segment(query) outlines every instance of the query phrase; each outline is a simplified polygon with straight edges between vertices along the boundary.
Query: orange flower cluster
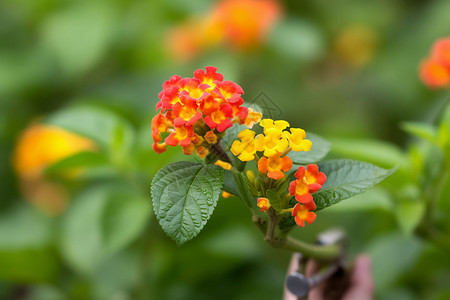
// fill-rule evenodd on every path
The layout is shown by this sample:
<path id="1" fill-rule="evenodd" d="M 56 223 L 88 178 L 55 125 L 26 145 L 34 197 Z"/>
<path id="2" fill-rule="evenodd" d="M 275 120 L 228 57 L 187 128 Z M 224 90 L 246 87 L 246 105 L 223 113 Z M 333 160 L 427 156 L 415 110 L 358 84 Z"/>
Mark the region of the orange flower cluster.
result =
<path id="1" fill-rule="evenodd" d="M 183 60 L 189 59 L 197 55 L 205 49 L 214 47 L 221 44 L 240 50 L 244 50 L 252 48 L 259 45 L 266 37 L 269 31 L 274 25 L 281 15 L 282 9 L 278 1 L 274 0 L 223 0 L 216 3 L 208 13 L 195 19 L 190 19 L 186 22 L 175 27 L 168 33 L 167 47 L 174 57 Z"/>
<path id="2" fill-rule="evenodd" d="M 432 88 L 446 87 L 449 88 L 450 86 L 450 37 L 437 40 L 433 45 L 430 57 L 423 60 L 420 67 L 420 76 L 423 82 L 428 86 Z"/>
<path id="3" fill-rule="evenodd" d="M 167 145 L 173 146 L 180 145 L 186 155 L 194 152 L 203 158 L 208 154 L 210 145 L 217 143 L 222 133 L 236 122 L 244 125 L 247 121 L 248 109 L 242 106 L 244 101 L 241 96 L 244 92 L 240 86 L 230 81 L 223 81 L 223 75 L 216 72 L 218 68 L 206 66 L 205 70 L 199 69 L 194 72 L 194 78 L 185 78 L 175 75 L 163 84 L 163 90 L 159 95 L 160 101 L 156 104 L 156 109 L 161 111 L 152 119 L 152 136 L 154 141 L 153 148 L 157 153 L 165 152 Z M 163 142 L 162 133 L 170 133 Z"/>
<path id="4" fill-rule="evenodd" d="M 304 227 L 304 221 L 310 224 L 314 221 L 316 217 L 315 213 L 309 210 L 315 210 L 316 206 L 313 200 L 312 193 L 314 193 L 321 189 L 326 180 L 326 176 L 323 172 L 319 172 L 317 164 L 309 164 L 306 169 L 302 166 L 299 167 L 295 174 L 296 179 L 290 183 L 289 190 L 290 195 L 295 197 L 298 202 L 293 209 L 292 214 L 295 218 L 295 221 L 299 226 Z"/>

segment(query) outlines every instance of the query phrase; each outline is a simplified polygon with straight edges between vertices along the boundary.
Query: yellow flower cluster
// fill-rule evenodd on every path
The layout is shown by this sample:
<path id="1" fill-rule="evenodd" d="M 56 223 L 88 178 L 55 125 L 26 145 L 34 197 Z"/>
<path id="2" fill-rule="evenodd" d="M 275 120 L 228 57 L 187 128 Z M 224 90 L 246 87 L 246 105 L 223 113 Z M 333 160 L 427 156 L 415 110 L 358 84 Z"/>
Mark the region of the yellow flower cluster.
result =
<path id="1" fill-rule="evenodd" d="M 263 134 L 256 135 L 254 131 L 247 129 L 241 131 L 238 135 L 239 140 L 234 141 L 230 151 L 242 161 L 249 161 L 254 160 L 257 152 L 262 152 L 263 156 L 258 161 L 258 170 L 262 173 L 267 173 L 267 176 L 276 180 L 283 178 L 285 172 L 290 170 L 292 166 L 292 160 L 285 155 L 290 151 L 309 151 L 312 145 L 311 141 L 306 139 L 306 134 L 303 129 L 295 128 L 290 128 L 290 130 L 284 130 L 290 126 L 288 122 L 281 120 L 274 121 L 271 119 L 262 119 L 259 124 L 263 129 Z"/>
<path id="2" fill-rule="evenodd" d="M 254 159 L 256 152 L 261 151 L 265 157 L 270 157 L 283 154 L 286 151 L 309 151 L 311 147 L 311 141 L 306 139 L 306 134 L 303 129 L 295 128 L 290 128 L 290 131 L 285 131 L 283 130 L 290 126 L 288 122 L 281 120 L 274 121 L 271 119 L 262 119 L 259 124 L 264 130 L 264 134 L 260 134 L 256 136 L 255 132 L 249 129 L 245 129 L 238 134 L 239 140 L 234 141 L 230 151 L 242 161 L 249 161 Z"/>

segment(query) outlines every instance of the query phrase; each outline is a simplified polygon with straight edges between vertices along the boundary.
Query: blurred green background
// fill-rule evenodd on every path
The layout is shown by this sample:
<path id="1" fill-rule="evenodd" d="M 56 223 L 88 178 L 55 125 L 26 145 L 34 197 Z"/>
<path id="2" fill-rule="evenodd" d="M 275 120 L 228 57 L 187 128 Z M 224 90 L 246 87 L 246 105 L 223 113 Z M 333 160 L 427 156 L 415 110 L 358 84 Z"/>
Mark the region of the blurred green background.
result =
<path id="1" fill-rule="evenodd" d="M 413 235 L 415 206 L 399 207 L 391 187 L 401 180 L 403 160 L 410 156 L 405 152 L 414 140 L 399 126 L 402 121 L 433 122 L 442 109 L 448 91 L 430 91 L 418 80 L 418 66 L 436 39 L 450 35 L 450 2 L 445 0 L 423 1 L 410 0 L 380 1 L 279 1 L 281 12 L 263 37 L 255 40 L 249 48 L 237 46 L 225 38 L 218 42 L 196 45 L 188 56 L 183 55 L 185 44 L 173 37 L 173 31 L 187 24 L 197 24 L 180 36 L 189 41 L 199 36 L 202 20 L 211 16 L 215 1 L 112 0 L 108 1 L 1 0 L 0 9 L 0 299 L 54 300 L 65 299 L 280 299 L 290 253 L 271 249 L 263 240 L 243 204 L 236 198 L 221 199 L 206 227 L 197 238 L 180 248 L 164 234 L 152 214 L 149 190 L 152 177 L 161 166 L 184 158 L 179 147 L 159 155 L 153 153 L 150 124 L 163 82 L 173 75 L 192 76 L 194 70 L 210 65 L 243 87 L 247 104 L 257 101 L 262 91 L 280 111 L 271 117 L 287 119 L 292 125 L 324 136 L 333 143 L 330 158 L 342 156 L 370 161 L 387 168 L 400 164 L 400 173 L 392 181 L 320 213 L 314 225 L 296 229 L 295 235 L 311 242 L 320 231 L 335 227 L 344 228 L 350 236 L 350 257 L 363 252 L 372 254 L 378 299 L 449 299 L 450 259 L 447 252 Z M 95 142 L 97 150 L 45 167 L 38 178 L 57 186 L 67 201 L 56 213 L 51 207 L 59 198 L 44 192 L 37 201 L 22 175 L 13 168 L 13 154 L 22 132 L 35 121 L 56 125 L 87 137 Z M 438 210 L 443 224 L 448 230 L 449 194 L 445 192 Z M 67 171 L 76 167 L 82 170 L 69 176 Z M 26 152 L 35 151 L 33 141 Z M 49 152 L 56 145 L 48 141 Z"/>

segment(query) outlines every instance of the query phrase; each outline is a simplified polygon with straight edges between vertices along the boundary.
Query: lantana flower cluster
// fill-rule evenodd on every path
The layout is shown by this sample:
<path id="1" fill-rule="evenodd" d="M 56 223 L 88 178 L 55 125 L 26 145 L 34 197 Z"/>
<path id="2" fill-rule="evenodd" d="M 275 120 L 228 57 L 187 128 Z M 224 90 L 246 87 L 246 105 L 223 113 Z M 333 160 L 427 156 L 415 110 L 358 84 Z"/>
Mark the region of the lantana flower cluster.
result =
<path id="1" fill-rule="evenodd" d="M 432 48 L 430 56 L 423 60 L 421 64 L 420 71 L 420 76 L 423 82 L 428 86 L 434 88 L 441 88 L 443 87 L 450 88 L 450 37 L 437 40 L 434 44 Z"/>
<path id="2" fill-rule="evenodd" d="M 242 105 L 244 101 L 241 96 L 245 93 L 240 86 L 231 81 L 224 81 L 222 74 L 216 72 L 218 68 L 206 66 L 205 71 L 201 69 L 195 71 L 193 78 L 185 78 L 175 75 L 163 84 L 163 89 L 159 96 L 160 101 L 156 104 L 156 109 L 161 111 L 152 119 L 152 136 L 154 141 L 153 148 L 157 153 L 166 152 L 167 145 L 172 146 L 181 145 L 184 153 L 189 155 L 195 153 L 204 158 L 209 152 L 210 146 L 218 143 L 224 132 L 235 123 L 250 125 L 255 118 L 255 113 Z M 162 134 L 168 134 L 163 140 Z"/>
<path id="3" fill-rule="evenodd" d="M 291 128 L 288 122 L 282 120 L 262 119 L 259 124 L 263 129 L 263 133 L 258 135 L 253 131 L 249 129 L 245 129 L 238 134 L 239 140 L 234 141 L 230 151 L 242 161 L 247 161 L 256 160 L 259 171 L 264 183 L 269 182 L 272 180 L 277 181 L 286 178 L 286 173 L 292 169 L 293 163 L 290 157 L 286 155 L 291 151 L 310 151 L 312 144 L 310 140 L 306 139 L 306 133 L 303 129 L 297 128 Z M 294 197 L 298 202 L 293 208 L 283 209 L 279 213 L 291 213 L 298 225 L 304 227 L 306 221 L 309 225 L 315 220 L 316 215 L 312 210 L 317 209 L 311 194 L 318 191 L 322 186 L 326 180 L 325 173 L 319 172 L 317 164 L 311 164 L 306 167 L 300 166 L 295 173 L 296 180 L 290 181 L 288 198 Z M 265 197 L 259 197 L 257 204 L 261 212 L 265 212 L 271 207 L 269 199 Z M 251 171 L 247 173 L 250 182 L 254 182 L 254 175 Z"/>
<path id="4" fill-rule="evenodd" d="M 226 130 L 236 123 L 248 127 L 239 133 L 229 150 L 243 162 L 255 160 L 259 173 L 257 177 L 252 170 L 248 170 L 247 177 L 259 197 L 256 204 L 262 212 L 281 214 L 290 213 L 300 227 L 304 227 L 306 221 L 309 225 L 317 218 L 313 210 L 317 208 L 311 195 L 321 189 L 326 180 L 325 174 L 319 171 L 317 165 L 311 164 L 306 167 L 299 166 L 294 175 L 295 179 L 287 186 L 288 172 L 292 170 L 293 162 L 288 155 L 290 151 L 310 151 L 313 143 L 306 138 L 306 132 L 299 128 L 291 128 L 289 122 L 282 120 L 262 119 L 262 113 L 243 106 L 242 96 L 244 92 L 240 86 L 233 82 L 223 80 L 223 75 L 216 72 L 217 68 L 208 67 L 194 71 L 194 78 L 185 78 L 175 75 L 165 82 L 156 107 L 158 113 L 152 120 L 153 149 L 158 153 L 166 151 L 167 147 L 181 145 L 184 153 L 189 155 L 195 153 L 203 159 L 213 150 L 220 154 L 227 155 L 219 144 Z M 283 208 L 271 209 L 271 204 L 266 194 L 269 189 L 276 191 L 282 200 Z M 226 161 L 216 160 L 215 164 L 227 170 L 233 169 L 231 162 L 228 157 Z M 263 133 L 258 134 L 250 128 L 259 123 Z M 294 205 L 290 204 L 293 197 L 298 202 Z M 225 192 L 224 198 L 232 195 Z"/>

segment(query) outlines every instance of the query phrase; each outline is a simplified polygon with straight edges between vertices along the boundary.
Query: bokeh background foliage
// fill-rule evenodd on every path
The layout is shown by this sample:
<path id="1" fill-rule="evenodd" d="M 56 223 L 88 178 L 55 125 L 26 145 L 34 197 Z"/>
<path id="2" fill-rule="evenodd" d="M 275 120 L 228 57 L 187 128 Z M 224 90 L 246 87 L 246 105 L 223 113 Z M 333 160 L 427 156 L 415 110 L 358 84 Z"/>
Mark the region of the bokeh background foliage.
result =
<path id="1" fill-rule="evenodd" d="M 156 171 L 165 164 L 184 159 L 180 149 L 172 149 L 158 156 L 152 151 L 150 123 L 162 84 L 172 75 L 191 76 L 194 69 L 215 65 L 225 77 L 240 84 L 245 90 L 245 102 L 257 102 L 261 93 L 275 104 L 274 118 L 285 118 L 293 125 L 320 134 L 333 143 L 329 158 L 344 157 L 368 161 L 385 168 L 399 167 L 398 171 L 385 183 L 365 194 L 352 198 L 319 213 L 317 221 L 307 228 L 295 230 L 298 237 L 312 242 L 320 231 L 333 227 L 345 228 L 350 238 L 350 258 L 361 252 L 371 253 L 373 260 L 378 299 L 445 299 L 449 296 L 450 260 L 447 252 L 414 234 L 425 208 L 410 199 L 420 199 L 420 182 L 433 177 L 443 164 L 441 155 L 427 155 L 434 160 L 424 160 L 424 153 L 442 153 L 406 132 L 418 132 L 400 123 L 413 120 L 436 125 L 448 95 L 446 91 L 430 91 L 421 84 L 417 75 L 418 65 L 436 38 L 450 35 L 450 2 L 445 0 L 421 1 L 405 0 L 387 1 L 281 1 L 278 18 L 261 39 L 251 40 L 251 47 L 241 47 L 226 39 L 211 46 L 212 37 L 206 44 L 190 44 L 172 37 L 180 27 L 192 38 L 198 34 L 198 20 L 207 19 L 216 2 L 205 0 L 62 1 L 50 0 L 2 0 L 0 6 L 0 299 L 76 299 L 280 299 L 289 253 L 269 248 L 252 225 L 245 207 L 235 198 L 221 199 L 201 235 L 180 248 L 163 234 L 152 213 L 148 185 Z M 25 128 L 37 123 L 57 126 L 87 138 L 96 145 L 51 164 L 47 163 L 36 179 L 13 170 L 14 151 Z M 447 181 L 436 213 L 440 227 L 449 230 L 449 185 Z M 29 152 L 37 151 L 38 146 L 32 141 Z M 57 146 L 49 141 L 45 153 Z M 411 175 L 411 169 L 424 172 Z"/>

